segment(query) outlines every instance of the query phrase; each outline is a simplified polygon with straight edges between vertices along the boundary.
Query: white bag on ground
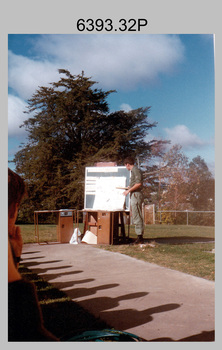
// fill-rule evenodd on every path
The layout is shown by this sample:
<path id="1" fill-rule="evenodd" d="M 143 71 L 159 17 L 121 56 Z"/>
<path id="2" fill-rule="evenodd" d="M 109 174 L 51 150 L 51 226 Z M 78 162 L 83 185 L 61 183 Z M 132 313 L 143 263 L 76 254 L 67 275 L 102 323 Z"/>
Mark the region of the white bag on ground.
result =
<path id="1" fill-rule="evenodd" d="M 87 230 L 84 235 L 83 240 L 82 238 L 82 242 L 89 244 L 97 244 L 97 236 L 92 232 Z"/>
<path id="2" fill-rule="evenodd" d="M 81 242 L 81 233 L 79 229 L 80 228 L 75 228 L 75 229 L 71 238 L 69 242 L 71 244 L 77 244 Z"/>

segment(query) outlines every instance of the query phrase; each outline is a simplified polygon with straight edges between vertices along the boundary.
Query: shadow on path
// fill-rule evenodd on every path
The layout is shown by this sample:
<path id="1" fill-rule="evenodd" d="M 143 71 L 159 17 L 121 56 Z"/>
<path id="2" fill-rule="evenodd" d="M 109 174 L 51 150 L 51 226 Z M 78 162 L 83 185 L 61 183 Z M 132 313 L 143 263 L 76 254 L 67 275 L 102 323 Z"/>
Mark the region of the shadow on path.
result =
<path id="1" fill-rule="evenodd" d="M 120 302 L 120 301 L 134 299 L 140 298 L 145 296 L 149 294 L 148 292 L 136 292 L 138 293 L 133 293 L 122 295 L 118 297 L 113 298 L 109 297 L 101 297 L 93 298 L 81 301 L 81 306 L 88 310 L 92 310 L 96 311 L 96 315 L 103 311 L 112 309 L 118 306 Z"/>
<path id="2" fill-rule="evenodd" d="M 126 330 L 152 321 L 153 319 L 152 315 L 158 313 L 167 312 L 171 311 L 180 307 L 180 304 L 176 304 L 172 303 L 173 304 L 167 304 L 156 306 L 158 307 L 150 308 L 141 311 L 134 309 L 128 309 L 109 311 L 102 312 L 100 313 L 100 317 L 107 322 L 117 329 Z"/>
<path id="3" fill-rule="evenodd" d="M 204 331 L 198 334 L 183 338 L 178 340 L 180 342 L 211 342 L 215 340 L 215 331 L 213 330 L 211 331 Z M 171 338 L 164 337 L 162 338 L 158 338 L 150 340 L 152 342 L 172 342 L 176 341 Z"/>

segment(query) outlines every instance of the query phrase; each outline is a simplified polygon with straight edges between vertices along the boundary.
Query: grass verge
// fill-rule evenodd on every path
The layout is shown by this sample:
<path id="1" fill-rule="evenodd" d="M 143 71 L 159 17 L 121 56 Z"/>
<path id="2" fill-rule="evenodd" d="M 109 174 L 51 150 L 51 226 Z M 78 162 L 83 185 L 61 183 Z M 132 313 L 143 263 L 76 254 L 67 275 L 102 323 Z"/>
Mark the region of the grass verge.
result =
<path id="1" fill-rule="evenodd" d="M 146 225 L 145 228 L 144 237 L 150 239 L 176 237 L 203 237 L 214 238 L 214 227 L 206 226 L 197 226 L 175 225 Z M 54 224 L 39 224 L 39 237 L 40 241 L 47 241 L 49 242 L 57 240 L 56 225 Z M 37 241 L 35 237 L 35 228 L 33 224 L 28 224 L 26 225 L 20 225 L 23 239 L 24 243 L 33 243 Z M 135 238 L 134 226 L 130 225 L 129 237 Z M 83 232 L 83 224 L 80 224 L 79 227 L 81 232 Z M 126 234 L 128 234 L 128 229 L 126 226 Z"/>
<path id="2" fill-rule="evenodd" d="M 142 260 L 179 271 L 210 280 L 215 280 L 215 255 L 211 252 L 214 247 L 214 243 L 206 244 L 208 243 L 200 244 L 202 243 L 188 244 L 177 244 L 175 245 L 150 243 L 152 244 L 134 246 L 130 245 L 102 246 L 99 248 L 128 255 L 134 258 Z"/>
<path id="3" fill-rule="evenodd" d="M 155 242 L 154 247 L 147 244 L 141 247 L 127 244 L 123 245 L 98 246 L 102 249 L 105 249 L 127 255 L 153 263 L 200 277 L 211 280 L 215 280 L 215 255 L 211 251 L 215 248 L 214 239 L 214 227 L 177 225 L 147 225 L 145 228 L 144 237 L 147 242 Z M 39 237 L 41 242 L 46 241 L 51 242 L 57 240 L 56 225 L 39 225 Z M 32 243 L 36 242 L 34 225 L 20 225 L 24 243 Z M 134 228 L 131 224 L 129 234 L 129 238 L 135 238 Z M 80 229 L 83 233 L 83 225 L 80 223 Z M 128 232 L 126 227 L 127 235 Z"/>

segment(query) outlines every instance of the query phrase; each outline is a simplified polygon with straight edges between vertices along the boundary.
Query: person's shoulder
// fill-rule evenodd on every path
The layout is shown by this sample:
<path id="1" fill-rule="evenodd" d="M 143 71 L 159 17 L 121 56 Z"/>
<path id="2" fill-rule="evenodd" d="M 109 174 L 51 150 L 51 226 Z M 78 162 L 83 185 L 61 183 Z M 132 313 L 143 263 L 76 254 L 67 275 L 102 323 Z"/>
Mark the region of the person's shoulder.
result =
<path id="1" fill-rule="evenodd" d="M 141 171 L 135 164 L 133 168 L 134 172 L 141 172 Z"/>

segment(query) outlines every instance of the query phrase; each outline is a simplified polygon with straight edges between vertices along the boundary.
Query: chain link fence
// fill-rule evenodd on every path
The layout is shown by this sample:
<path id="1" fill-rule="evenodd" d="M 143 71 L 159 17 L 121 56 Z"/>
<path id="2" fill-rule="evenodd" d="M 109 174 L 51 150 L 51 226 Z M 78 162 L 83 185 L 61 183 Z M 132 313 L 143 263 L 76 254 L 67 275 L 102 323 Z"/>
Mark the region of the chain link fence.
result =
<path id="1" fill-rule="evenodd" d="M 182 225 L 215 226 L 215 211 L 203 211 L 181 210 L 156 210 L 154 203 L 149 205 L 144 205 L 143 209 L 144 221 L 145 225 L 154 224 L 169 224 Z"/>
<path id="2" fill-rule="evenodd" d="M 182 211 L 178 210 L 160 210 L 156 212 L 156 218 L 155 222 L 162 223 L 170 224 L 185 225 L 195 225 L 210 226 L 214 226 L 215 224 L 215 211 L 196 211 L 186 210 Z"/>

